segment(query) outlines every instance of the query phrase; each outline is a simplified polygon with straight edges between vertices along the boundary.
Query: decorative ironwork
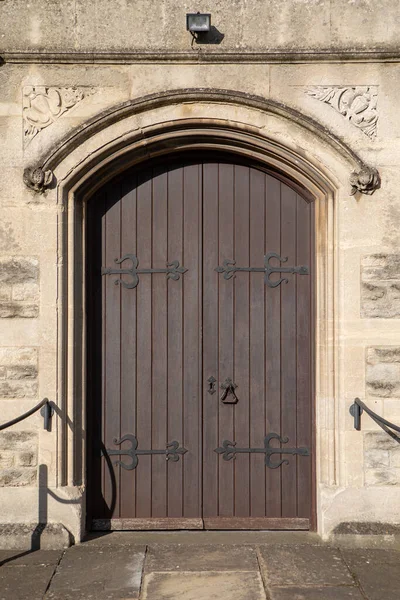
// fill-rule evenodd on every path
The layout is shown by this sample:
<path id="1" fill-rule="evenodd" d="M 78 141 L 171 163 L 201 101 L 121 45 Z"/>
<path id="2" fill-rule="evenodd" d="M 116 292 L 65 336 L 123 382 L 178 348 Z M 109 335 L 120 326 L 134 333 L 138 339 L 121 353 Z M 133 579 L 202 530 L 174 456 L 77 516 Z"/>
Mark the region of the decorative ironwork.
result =
<path id="1" fill-rule="evenodd" d="M 222 395 L 220 399 L 222 403 L 229 404 L 236 404 L 239 400 L 236 395 L 235 390 L 238 386 L 229 378 L 227 378 L 224 383 L 221 384 L 221 389 L 224 390 Z"/>
<path id="2" fill-rule="evenodd" d="M 114 437 L 113 442 L 116 445 L 120 445 L 125 442 L 130 442 L 131 446 L 130 447 L 117 450 L 111 449 L 107 449 L 106 451 L 108 455 L 113 455 L 128 456 L 131 458 L 131 462 L 127 464 L 119 460 L 115 462 L 116 467 L 118 465 L 127 470 L 132 470 L 136 468 L 138 464 L 138 455 L 166 455 L 166 460 L 175 462 L 179 461 L 179 457 L 187 452 L 187 449 L 180 447 L 178 441 L 173 441 L 166 445 L 166 449 L 146 450 L 138 450 L 138 439 L 132 434 L 127 434 L 119 439 Z"/>
<path id="3" fill-rule="evenodd" d="M 264 448 L 236 448 L 236 442 L 232 442 L 228 440 L 223 441 L 222 446 L 214 450 L 217 454 L 222 454 L 225 461 L 236 459 L 236 454 L 243 453 L 261 453 L 265 454 L 265 466 L 266 466 L 272 469 L 280 467 L 283 464 L 289 464 L 288 459 L 283 459 L 278 462 L 271 462 L 271 456 L 275 454 L 284 454 L 308 456 L 310 455 L 309 449 L 305 447 L 291 448 L 270 447 L 270 442 L 272 439 L 276 439 L 281 443 L 286 444 L 289 440 L 288 436 L 283 438 L 276 433 L 269 433 L 264 439 Z"/>
<path id="4" fill-rule="evenodd" d="M 132 279 L 131 281 L 125 281 L 122 279 L 115 280 L 115 285 L 121 285 L 126 288 L 131 289 L 136 288 L 139 282 L 139 274 L 165 273 L 167 275 L 167 279 L 179 280 L 181 274 L 184 274 L 188 269 L 180 266 L 178 260 L 175 260 L 169 263 L 166 263 L 166 268 L 152 268 L 138 269 L 139 262 L 138 257 L 132 254 L 127 254 L 119 259 L 115 258 L 115 263 L 120 264 L 127 260 L 131 260 L 132 266 L 129 268 L 122 268 L 118 269 L 108 268 L 102 268 L 101 275 L 130 275 Z"/>
<path id="5" fill-rule="evenodd" d="M 215 394 L 216 392 L 215 386 L 216 380 L 213 376 L 210 376 L 207 380 L 207 381 L 209 385 L 207 392 L 211 395 Z"/>
<path id="6" fill-rule="evenodd" d="M 283 282 L 288 283 L 288 279 L 284 277 L 274 281 L 270 279 L 271 274 L 276 273 L 287 273 L 303 275 L 309 274 L 309 269 L 306 265 L 291 267 L 274 266 L 269 263 L 272 258 L 276 259 L 281 263 L 288 261 L 288 257 L 280 257 L 277 253 L 271 252 L 264 256 L 264 267 L 236 267 L 236 261 L 227 259 L 223 261 L 223 266 L 219 266 L 214 270 L 219 273 L 224 273 L 224 279 L 228 280 L 235 276 L 235 273 L 239 271 L 252 272 L 265 272 L 265 284 L 272 288 L 279 286 Z"/>
<path id="7" fill-rule="evenodd" d="M 400 427 L 394 424 L 380 416 L 373 411 L 363 402 L 359 398 L 355 398 L 354 403 L 350 406 L 349 411 L 351 415 L 354 419 L 354 428 L 357 430 L 361 430 L 361 415 L 364 411 L 389 435 L 397 442 L 400 444 L 400 436 L 398 435 L 400 432 Z"/>

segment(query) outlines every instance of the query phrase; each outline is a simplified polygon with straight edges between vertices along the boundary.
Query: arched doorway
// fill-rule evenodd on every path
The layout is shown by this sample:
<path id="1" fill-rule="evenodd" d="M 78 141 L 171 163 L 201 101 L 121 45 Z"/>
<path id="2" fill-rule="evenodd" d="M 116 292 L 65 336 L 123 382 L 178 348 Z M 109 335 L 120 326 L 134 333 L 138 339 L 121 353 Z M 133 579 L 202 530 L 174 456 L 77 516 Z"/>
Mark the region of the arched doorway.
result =
<path id="1" fill-rule="evenodd" d="M 313 276 L 314 272 L 313 203 L 308 192 L 277 172 L 238 156 L 205 152 L 196 155 L 189 152 L 166 159 L 140 164 L 107 183 L 87 202 L 87 225 L 88 449 L 88 514 L 94 528 L 136 529 L 147 528 L 307 529 L 314 526 L 313 435 L 314 368 L 313 363 Z"/>

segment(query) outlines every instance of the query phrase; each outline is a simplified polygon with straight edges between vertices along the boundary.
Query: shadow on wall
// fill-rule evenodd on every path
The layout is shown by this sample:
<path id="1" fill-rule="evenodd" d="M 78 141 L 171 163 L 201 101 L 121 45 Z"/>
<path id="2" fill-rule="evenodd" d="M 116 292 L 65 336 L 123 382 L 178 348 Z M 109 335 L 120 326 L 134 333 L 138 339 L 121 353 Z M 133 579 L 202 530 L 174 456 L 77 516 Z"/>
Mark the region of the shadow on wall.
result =
<path id="1" fill-rule="evenodd" d="M 31 553 L 41 549 L 41 539 L 44 533 L 48 532 L 52 528 L 52 524 L 48 522 L 48 497 L 50 496 L 58 502 L 65 504 L 76 504 L 80 503 L 80 499 L 76 499 L 68 500 L 57 496 L 53 491 L 48 488 L 48 469 L 47 465 L 41 464 L 38 469 L 38 523 L 31 534 L 30 549 L 19 553 L 0 561 L 0 567 L 19 558 L 23 557 Z M 70 542 L 74 543 L 73 538 Z"/>

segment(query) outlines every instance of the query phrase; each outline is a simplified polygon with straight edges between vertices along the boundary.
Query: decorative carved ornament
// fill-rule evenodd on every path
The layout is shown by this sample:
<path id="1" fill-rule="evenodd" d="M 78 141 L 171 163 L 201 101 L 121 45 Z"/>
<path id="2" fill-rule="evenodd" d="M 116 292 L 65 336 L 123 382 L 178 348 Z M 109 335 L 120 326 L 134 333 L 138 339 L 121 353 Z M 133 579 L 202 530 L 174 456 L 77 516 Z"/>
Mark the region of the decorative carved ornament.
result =
<path id="1" fill-rule="evenodd" d="M 315 86 L 305 90 L 305 93 L 314 98 L 328 104 L 347 119 L 352 124 L 358 128 L 371 139 L 376 138 L 378 117 L 377 110 L 377 97 L 378 91 L 377 86 L 358 86 L 352 87 L 328 86 Z"/>
<path id="2" fill-rule="evenodd" d="M 23 108 L 24 140 L 25 144 L 29 143 L 38 133 L 56 121 L 62 115 L 80 102 L 87 96 L 93 94 L 94 90 L 90 88 L 78 88 L 72 87 L 66 88 L 62 88 L 39 86 L 26 86 L 23 90 Z"/>
<path id="3" fill-rule="evenodd" d="M 44 170 L 40 167 L 35 168 L 28 168 L 24 169 L 23 180 L 26 186 L 36 192 L 44 193 L 47 188 L 51 185 L 54 176 L 52 170 Z"/>
<path id="4" fill-rule="evenodd" d="M 381 181 L 380 176 L 377 170 L 371 167 L 364 166 L 359 172 L 353 172 L 350 176 L 350 183 L 352 187 L 350 192 L 352 196 L 358 192 L 363 194 L 372 195 L 376 190 L 380 188 Z"/>

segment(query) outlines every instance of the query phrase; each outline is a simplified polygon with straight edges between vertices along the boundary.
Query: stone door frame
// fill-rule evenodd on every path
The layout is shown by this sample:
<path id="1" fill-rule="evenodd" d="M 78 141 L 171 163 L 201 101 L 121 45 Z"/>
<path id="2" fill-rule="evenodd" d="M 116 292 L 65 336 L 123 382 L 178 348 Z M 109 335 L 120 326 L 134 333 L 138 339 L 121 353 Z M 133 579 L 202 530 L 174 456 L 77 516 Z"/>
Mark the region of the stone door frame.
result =
<path id="1" fill-rule="evenodd" d="M 169 101 L 159 102 L 159 95 L 143 100 L 140 111 L 128 111 L 125 105 L 107 115 L 96 121 L 90 134 L 84 129 L 61 144 L 49 158 L 57 183 L 56 189 L 48 191 L 49 197 L 53 194 L 60 209 L 58 213 L 58 257 L 59 265 L 58 294 L 58 375 L 56 400 L 62 418 L 58 420 L 57 485 L 63 487 L 66 494 L 77 499 L 73 516 L 69 515 L 67 524 L 78 539 L 85 531 L 86 397 L 87 374 L 85 370 L 86 345 L 84 312 L 85 300 L 85 203 L 95 190 L 116 174 L 146 159 L 186 150 L 218 150 L 240 155 L 264 164 L 306 188 L 315 199 L 316 290 L 315 423 L 315 464 L 317 531 L 324 533 L 324 506 L 329 503 L 333 491 L 343 484 L 339 449 L 338 410 L 339 379 L 336 371 L 338 326 L 336 273 L 337 249 L 335 245 L 336 218 L 335 203 L 349 195 L 348 177 L 351 171 L 360 166 L 360 161 L 347 146 L 290 109 L 276 109 L 264 100 L 264 105 L 240 96 L 240 103 L 234 94 L 205 102 L 204 93 L 194 91 L 185 99 L 184 91 L 179 103 L 172 93 Z"/>

